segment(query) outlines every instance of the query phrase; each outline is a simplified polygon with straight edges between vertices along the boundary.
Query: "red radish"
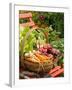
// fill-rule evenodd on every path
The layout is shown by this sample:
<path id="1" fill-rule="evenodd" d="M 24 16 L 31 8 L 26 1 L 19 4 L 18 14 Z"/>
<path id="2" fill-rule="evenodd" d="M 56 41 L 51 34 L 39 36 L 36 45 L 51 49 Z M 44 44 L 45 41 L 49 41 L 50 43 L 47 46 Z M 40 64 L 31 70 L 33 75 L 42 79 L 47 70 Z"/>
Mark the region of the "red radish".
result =
<path id="1" fill-rule="evenodd" d="M 56 55 L 60 53 L 60 51 L 54 48 L 52 48 L 51 52 L 52 54 L 56 54 Z"/>
<path id="2" fill-rule="evenodd" d="M 43 52 L 45 52 L 46 54 L 47 51 L 48 50 L 43 48 L 42 51 Z"/>
<path id="3" fill-rule="evenodd" d="M 42 47 L 40 48 L 39 49 L 40 52 L 45 52 L 46 54 L 47 50 L 48 49 L 46 49 Z"/>
<path id="4" fill-rule="evenodd" d="M 46 55 L 51 59 L 53 59 L 53 55 L 51 54 Z"/>
<path id="5" fill-rule="evenodd" d="M 60 66 L 56 66 L 54 69 L 50 70 L 49 74 L 51 74 L 60 69 L 62 67 Z"/>
<path id="6" fill-rule="evenodd" d="M 48 53 L 44 52 L 43 54 L 47 56 L 48 56 Z"/>
<path id="7" fill-rule="evenodd" d="M 52 54 L 48 54 L 49 57 L 53 57 L 53 55 Z"/>
<path id="8" fill-rule="evenodd" d="M 43 52 L 43 47 L 39 48 L 39 51 L 42 52 Z"/>
<path id="9" fill-rule="evenodd" d="M 56 49 L 52 48 L 51 52 L 54 54 L 56 53 Z"/>
<path id="10" fill-rule="evenodd" d="M 55 77 L 63 73 L 64 73 L 64 69 L 62 69 L 64 68 L 60 69 L 57 71 L 51 74 L 52 77 Z"/>

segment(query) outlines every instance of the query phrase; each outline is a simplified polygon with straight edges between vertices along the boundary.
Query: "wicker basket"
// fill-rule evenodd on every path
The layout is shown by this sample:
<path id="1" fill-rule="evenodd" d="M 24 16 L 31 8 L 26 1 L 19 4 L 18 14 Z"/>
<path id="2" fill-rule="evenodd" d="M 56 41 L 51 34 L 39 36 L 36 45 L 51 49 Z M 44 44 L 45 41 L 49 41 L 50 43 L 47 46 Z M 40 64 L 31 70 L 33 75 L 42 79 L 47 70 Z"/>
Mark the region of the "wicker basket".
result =
<path id="1" fill-rule="evenodd" d="M 42 63 L 30 61 L 28 59 L 24 59 L 20 61 L 22 62 L 21 63 L 22 67 L 26 67 L 28 70 L 39 73 L 42 72 L 47 72 L 51 69 L 53 68 L 53 61 L 52 60 L 48 60 Z"/>

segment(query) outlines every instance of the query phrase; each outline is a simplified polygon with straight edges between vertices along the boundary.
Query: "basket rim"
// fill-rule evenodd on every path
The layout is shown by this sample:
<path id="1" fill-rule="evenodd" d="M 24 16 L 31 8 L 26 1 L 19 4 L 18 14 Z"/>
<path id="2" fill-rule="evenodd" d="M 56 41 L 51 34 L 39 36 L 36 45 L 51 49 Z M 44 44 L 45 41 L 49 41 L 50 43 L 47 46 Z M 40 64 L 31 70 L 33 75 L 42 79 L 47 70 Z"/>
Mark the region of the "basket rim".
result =
<path id="1" fill-rule="evenodd" d="M 36 64 L 42 63 L 41 64 L 48 62 L 48 60 L 41 62 L 29 61 L 31 60 L 24 59 L 24 61 L 26 61 Z M 49 58 L 49 60 L 50 60 L 50 59 Z"/>

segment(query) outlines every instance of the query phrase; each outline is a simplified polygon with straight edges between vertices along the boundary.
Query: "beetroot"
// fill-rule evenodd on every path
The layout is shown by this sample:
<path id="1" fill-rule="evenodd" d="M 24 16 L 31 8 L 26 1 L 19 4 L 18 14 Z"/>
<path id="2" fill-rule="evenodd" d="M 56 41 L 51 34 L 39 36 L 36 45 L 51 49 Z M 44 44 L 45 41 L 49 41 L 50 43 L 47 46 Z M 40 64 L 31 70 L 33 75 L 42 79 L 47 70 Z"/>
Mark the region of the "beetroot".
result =
<path id="1" fill-rule="evenodd" d="M 40 52 L 45 54 L 48 55 L 48 54 L 55 55 L 59 55 L 60 53 L 60 51 L 59 50 L 52 47 L 51 44 L 47 44 L 43 45 L 43 47 L 40 47 L 39 50 Z"/>
<path id="2" fill-rule="evenodd" d="M 45 52 L 46 54 L 47 50 L 48 49 L 45 49 L 43 47 L 39 48 L 40 53 L 41 52 Z"/>
<path id="3" fill-rule="evenodd" d="M 51 53 L 57 55 L 61 52 L 60 51 L 54 48 L 52 48 Z"/>
<path id="4" fill-rule="evenodd" d="M 53 55 L 52 54 L 48 54 L 49 57 L 52 58 L 53 58 Z"/>
<path id="5" fill-rule="evenodd" d="M 42 52 L 43 51 L 43 47 L 39 48 L 39 51 Z"/>
<path id="6" fill-rule="evenodd" d="M 43 47 L 43 51 L 41 51 L 47 53 L 47 49 L 44 49 Z"/>
<path id="7" fill-rule="evenodd" d="M 44 52 L 42 53 L 47 56 L 48 56 L 48 53 Z"/>

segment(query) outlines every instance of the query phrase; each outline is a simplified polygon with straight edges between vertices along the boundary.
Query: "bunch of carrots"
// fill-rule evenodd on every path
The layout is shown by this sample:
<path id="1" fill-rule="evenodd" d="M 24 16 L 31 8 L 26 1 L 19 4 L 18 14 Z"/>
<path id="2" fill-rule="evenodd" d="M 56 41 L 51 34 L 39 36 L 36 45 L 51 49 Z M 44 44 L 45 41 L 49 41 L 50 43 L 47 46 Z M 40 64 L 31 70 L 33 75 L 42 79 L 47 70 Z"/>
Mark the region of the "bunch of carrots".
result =
<path id="1" fill-rule="evenodd" d="M 48 61 L 50 60 L 51 62 L 53 58 L 49 56 L 49 57 L 38 52 L 33 52 L 35 53 L 31 53 L 27 55 L 25 55 L 26 59 L 34 62 L 41 62 L 39 63 L 43 62 Z"/>

